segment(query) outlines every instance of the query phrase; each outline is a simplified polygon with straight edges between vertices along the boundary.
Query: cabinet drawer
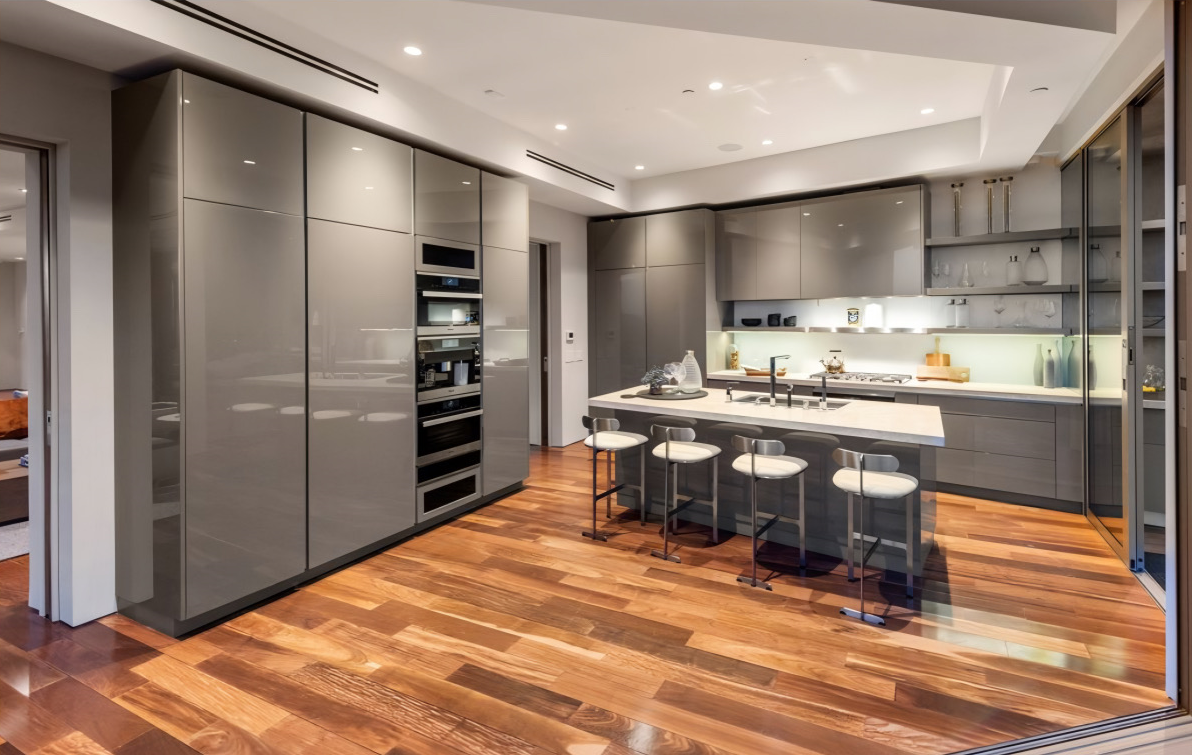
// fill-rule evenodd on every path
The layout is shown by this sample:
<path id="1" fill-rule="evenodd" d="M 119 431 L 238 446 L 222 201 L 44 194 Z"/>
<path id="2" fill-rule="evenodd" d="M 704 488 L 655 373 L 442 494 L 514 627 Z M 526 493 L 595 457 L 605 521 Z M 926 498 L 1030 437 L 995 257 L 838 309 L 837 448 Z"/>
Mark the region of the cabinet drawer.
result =
<path id="1" fill-rule="evenodd" d="M 1048 498 L 1055 498 L 1055 463 L 1049 460 L 944 448 L 937 450 L 937 478 L 941 482 L 996 491 L 1003 491 Z"/>
<path id="2" fill-rule="evenodd" d="M 1019 401 L 1004 401 L 989 399 L 978 399 L 922 394 L 919 400 L 919 404 L 938 406 L 943 414 L 958 414 L 1049 422 L 1055 422 L 1055 406 L 1051 404 Z"/>
<path id="3" fill-rule="evenodd" d="M 942 414 L 945 433 L 945 448 L 974 451 L 1035 459 L 1055 460 L 1055 427 L 1053 423 L 959 414 Z"/>

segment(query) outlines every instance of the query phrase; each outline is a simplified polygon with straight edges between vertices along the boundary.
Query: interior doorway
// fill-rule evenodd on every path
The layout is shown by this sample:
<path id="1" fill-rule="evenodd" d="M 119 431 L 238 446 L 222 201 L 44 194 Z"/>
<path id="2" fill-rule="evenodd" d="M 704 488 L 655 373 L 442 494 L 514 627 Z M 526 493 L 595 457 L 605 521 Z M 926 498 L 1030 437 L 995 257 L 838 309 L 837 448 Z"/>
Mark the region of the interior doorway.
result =
<path id="1" fill-rule="evenodd" d="M 28 405 L 29 371 L 26 335 L 28 317 L 27 302 L 27 188 L 25 184 L 26 155 L 15 150 L 0 148 L 0 561 L 29 553 Z"/>
<path id="2" fill-rule="evenodd" d="M 530 445 L 549 446 L 550 411 L 549 378 L 551 331 L 549 312 L 549 279 L 551 252 L 551 244 L 531 241 L 529 249 L 530 292 L 529 311 L 530 315 L 529 360 L 533 368 L 530 373 Z"/>

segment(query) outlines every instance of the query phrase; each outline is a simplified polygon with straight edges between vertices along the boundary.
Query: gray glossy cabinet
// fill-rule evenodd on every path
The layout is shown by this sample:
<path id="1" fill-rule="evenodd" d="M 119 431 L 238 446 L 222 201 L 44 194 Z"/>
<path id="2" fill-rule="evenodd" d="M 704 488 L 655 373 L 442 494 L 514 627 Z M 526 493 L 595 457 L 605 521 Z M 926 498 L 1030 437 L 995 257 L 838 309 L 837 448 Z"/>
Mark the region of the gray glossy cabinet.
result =
<path id="1" fill-rule="evenodd" d="M 646 270 L 646 354 L 645 367 L 681 361 L 688 350 L 693 350 L 702 370 L 706 364 L 705 284 L 706 270 L 703 264 L 651 267 Z"/>
<path id="2" fill-rule="evenodd" d="M 595 270 L 608 270 L 646 267 L 646 218 L 642 217 L 629 218 L 597 221 L 590 222 L 588 228 L 588 239 L 589 255 Z"/>
<path id="3" fill-rule="evenodd" d="M 304 364 L 304 229 L 301 217 L 187 199 L 184 203 L 183 397 L 180 416 L 184 440 L 185 580 L 185 616 L 194 617 L 300 574 L 306 567 Z"/>
<path id="4" fill-rule="evenodd" d="M 717 266 L 716 297 L 718 301 L 779 300 L 801 298 L 800 205 L 778 205 L 717 213 Z"/>
<path id="5" fill-rule="evenodd" d="M 694 264 L 703 264 L 705 255 L 706 224 L 708 217 L 708 210 L 686 210 L 645 216 L 646 263 L 649 267 Z"/>
<path id="6" fill-rule="evenodd" d="M 528 252 L 529 226 L 529 209 L 528 186 L 517 181 L 483 172 L 481 176 L 481 220 L 482 242 L 484 246 Z"/>
<path id="7" fill-rule="evenodd" d="M 483 493 L 487 495 L 520 483 L 529 476 L 529 258 L 526 252 L 487 246 L 482 250 L 483 288 L 483 372 L 482 471 Z"/>
<path id="8" fill-rule="evenodd" d="M 415 390 L 414 381 L 413 238 L 407 234 L 311 219 L 308 223 L 308 272 L 309 416 L 308 423 L 309 567 L 314 567 L 363 548 L 415 525 L 414 477 Z"/>
<path id="9" fill-rule="evenodd" d="M 473 244 L 480 244 L 480 170 L 421 150 L 414 150 L 414 231 L 416 235 Z"/>
<path id="10" fill-rule="evenodd" d="M 801 299 L 870 296 L 918 295 L 923 293 L 924 206 L 921 186 L 861 192 L 804 202 L 801 207 Z"/>
<path id="11" fill-rule="evenodd" d="M 190 198 L 299 215 L 303 215 L 303 116 L 299 110 L 190 74 L 169 74 L 181 76 L 182 100 L 183 195 Z"/>
<path id="12" fill-rule="evenodd" d="M 308 217 L 407 233 L 412 232 L 412 147 L 312 114 L 306 114 L 306 213 Z"/>
<path id="13" fill-rule="evenodd" d="M 638 384 L 646 368 L 646 271 L 642 269 L 602 270 L 594 273 L 592 355 L 593 365 L 591 393 L 596 396 Z"/>

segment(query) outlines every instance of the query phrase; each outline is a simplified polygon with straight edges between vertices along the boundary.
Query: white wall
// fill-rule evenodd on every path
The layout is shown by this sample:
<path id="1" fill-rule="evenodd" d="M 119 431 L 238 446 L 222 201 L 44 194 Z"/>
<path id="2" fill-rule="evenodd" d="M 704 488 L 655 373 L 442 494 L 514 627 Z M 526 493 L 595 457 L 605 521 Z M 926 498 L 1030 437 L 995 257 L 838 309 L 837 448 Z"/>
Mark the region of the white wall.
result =
<path id="1" fill-rule="evenodd" d="M 0 46 L 0 133 L 54 144 L 56 153 L 57 247 L 57 355 L 58 359 L 55 486 L 58 515 L 57 525 L 59 618 L 74 626 L 115 611 L 114 552 L 112 256 L 110 114 L 110 92 L 115 83 L 109 74 L 8 44 Z M 31 567 L 31 602 L 37 605 L 41 591 L 41 570 Z M 42 521 L 31 510 L 32 544 L 40 544 Z"/>
<path id="2" fill-rule="evenodd" d="M 24 388 L 24 363 L 22 351 L 23 345 L 22 337 L 23 323 L 20 309 L 24 303 L 24 264 L 14 262 L 0 262 L 0 388 Z"/>
<path id="3" fill-rule="evenodd" d="M 530 238 L 550 245 L 549 294 L 549 335 L 551 346 L 549 410 L 550 416 L 549 445 L 564 446 L 582 439 L 585 434 L 580 418 L 587 412 L 588 387 L 587 344 L 588 320 L 587 289 L 587 217 L 536 202 L 530 202 Z M 575 338 L 569 342 L 565 337 L 570 331 Z"/>

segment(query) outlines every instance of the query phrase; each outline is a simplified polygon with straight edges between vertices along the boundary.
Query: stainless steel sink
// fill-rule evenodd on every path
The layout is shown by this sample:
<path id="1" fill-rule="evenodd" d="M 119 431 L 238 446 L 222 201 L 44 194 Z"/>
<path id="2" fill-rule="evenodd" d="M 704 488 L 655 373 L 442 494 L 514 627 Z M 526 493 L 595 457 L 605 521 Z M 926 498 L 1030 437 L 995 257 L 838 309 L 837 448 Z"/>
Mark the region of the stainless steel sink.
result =
<path id="1" fill-rule="evenodd" d="M 769 394 L 748 393 L 734 397 L 732 403 L 754 403 L 764 405 L 769 405 Z M 806 405 L 809 410 L 820 410 L 819 397 L 793 396 L 792 401 L 792 408 L 802 408 Z M 826 410 L 838 410 L 852 403 L 850 399 L 828 398 Z M 786 398 L 784 390 L 776 396 L 776 407 L 786 407 Z"/>

